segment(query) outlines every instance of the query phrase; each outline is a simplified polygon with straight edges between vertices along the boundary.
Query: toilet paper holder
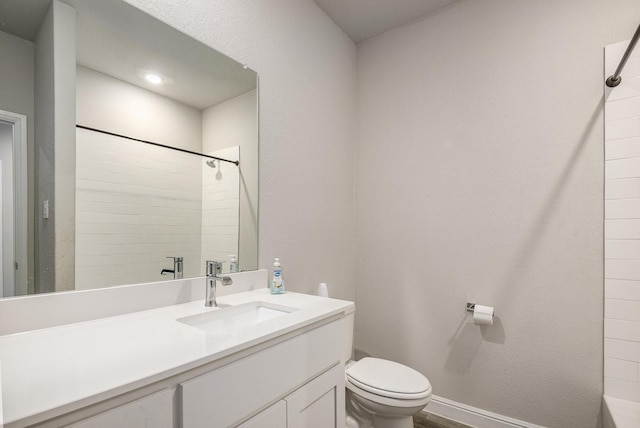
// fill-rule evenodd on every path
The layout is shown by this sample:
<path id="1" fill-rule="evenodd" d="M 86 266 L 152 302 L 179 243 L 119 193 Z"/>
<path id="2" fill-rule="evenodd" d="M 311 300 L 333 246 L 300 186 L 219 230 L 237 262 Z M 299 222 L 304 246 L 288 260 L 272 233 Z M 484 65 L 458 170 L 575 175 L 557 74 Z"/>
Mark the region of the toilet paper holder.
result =
<path id="1" fill-rule="evenodd" d="M 473 313 L 475 309 L 476 303 L 471 303 L 467 302 L 466 305 L 466 311 L 472 313 Z M 495 317 L 495 312 L 494 315 Z"/>

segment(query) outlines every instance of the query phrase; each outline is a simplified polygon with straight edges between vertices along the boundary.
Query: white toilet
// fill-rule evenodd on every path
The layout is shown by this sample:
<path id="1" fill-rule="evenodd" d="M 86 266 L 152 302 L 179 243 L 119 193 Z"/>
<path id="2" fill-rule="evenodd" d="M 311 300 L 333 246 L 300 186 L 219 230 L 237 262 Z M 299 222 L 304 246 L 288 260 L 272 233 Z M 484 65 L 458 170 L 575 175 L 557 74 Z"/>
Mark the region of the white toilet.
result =
<path id="1" fill-rule="evenodd" d="M 430 400 L 432 389 L 428 379 L 416 370 L 398 363 L 382 359 L 366 357 L 356 362 L 352 360 L 354 316 L 353 312 L 345 318 L 345 335 L 347 339 L 345 345 L 345 375 L 347 428 L 413 428 L 413 416 L 425 407 Z"/>

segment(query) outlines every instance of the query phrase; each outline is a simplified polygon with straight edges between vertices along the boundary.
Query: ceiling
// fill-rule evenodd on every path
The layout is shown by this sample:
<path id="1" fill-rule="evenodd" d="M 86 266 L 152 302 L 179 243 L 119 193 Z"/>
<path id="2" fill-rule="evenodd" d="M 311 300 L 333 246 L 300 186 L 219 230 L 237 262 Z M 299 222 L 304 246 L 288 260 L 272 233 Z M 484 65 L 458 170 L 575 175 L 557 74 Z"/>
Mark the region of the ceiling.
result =
<path id="1" fill-rule="evenodd" d="M 393 28 L 404 25 L 433 13 L 460 0 L 314 0 L 318 5 L 354 42 L 358 43 Z M 50 0 L 1 0 L 0 5 L 0 31 L 4 31 L 22 38 L 33 41 L 37 33 L 40 24 L 49 7 Z"/>
<path id="2" fill-rule="evenodd" d="M 78 62 L 83 65 L 196 107 L 202 109 L 243 93 L 255 87 L 255 74 L 250 70 L 239 71 L 240 65 L 198 43 L 178 46 L 163 43 L 167 27 L 159 29 L 160 36 L 155 40 L 151 38 L 148 29 L 155 26 L 155 21 L 131 7 L 125 7 L 118 1 L 62 0 L 79 9 L 78 30 L 82 35 L 78 40 Z M 434 13 L 461 0 L 314 0 L 353 41 L 357 43 L 396 27 L 404 25 Z M 0 0 L 0 30 L 28 40 L 34 40 L 42 20 L 48 9 L 51 0 Z M 158 88 L 140 83 L 139 70 L 155 69 L 174 81 L 171 85 Z M 109 23 L 116 23 L 115 28 L 108 28 L 97 19 L 96 13 L 110 15 Z M 138 38 L 133 42 L 124 37 L 124 33 L 132 29 Z M 117 4 L 127 10 L 115 12 L 107 6 Z M 137 20 L 147 21 L 143 31 Z M 183 35 L 182 40 L 194 41 Z M 218 74 L 217 79 L 212 79 L 212 74 Z M 232 76 L 241 77 L 239 82 Z"/>
<path id="3" fill-rule="evenodd" d="M 2 31 L 30 41 L 35 41 L 41 23 L 49 8 L 50 0 L 0 0 L 0 31 Z"/>
<path id="4" fill-rule="evenodd" d="M 434 13 L 461 0 L 314 0 L 318 5 L 354 42 L 358 43 L 396 27 L 404 25 Z"/>
<path id="5" fill-rule="evenodd" d="M 228 57 L 160 22 L 129 5 L 118 0 L 61 0 L 76 8 L 77 38 L 76 51 L 78 64 L 202 110 L 256 88 L 256 73 Z M 48 11 L 51 0 L 0 0 L 0 30 L 34 42 L 44 17 Z M 144 81 L 140 76 L 146 71 L 154 71 L 168 79 L 169 84 L 154 86 Z"/>

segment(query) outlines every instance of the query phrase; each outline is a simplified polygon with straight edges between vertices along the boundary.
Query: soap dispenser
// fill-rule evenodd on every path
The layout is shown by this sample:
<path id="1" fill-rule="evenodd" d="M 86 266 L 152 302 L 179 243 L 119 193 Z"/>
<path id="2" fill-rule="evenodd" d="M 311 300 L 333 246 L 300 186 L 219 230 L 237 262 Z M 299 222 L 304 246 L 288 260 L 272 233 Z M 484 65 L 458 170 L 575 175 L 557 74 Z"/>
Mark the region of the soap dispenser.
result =
<path id="1" fill-rule="evenodd" d="M 230 259 L 230 272 L 233 273 L 238 272 L 239 270 L 238 261 L 236 255 L 232 254 L 233 255 L 229 255 Z"/>
<path id="2" fill-rule="evenodd" d="M 275 258 L 273 265 L 273 275 L 272 280 L 270 286 L 270 294 L 283 294 L 285 289 L 284 280 L 282 276 L 282 269 L 279 258 Z"/>

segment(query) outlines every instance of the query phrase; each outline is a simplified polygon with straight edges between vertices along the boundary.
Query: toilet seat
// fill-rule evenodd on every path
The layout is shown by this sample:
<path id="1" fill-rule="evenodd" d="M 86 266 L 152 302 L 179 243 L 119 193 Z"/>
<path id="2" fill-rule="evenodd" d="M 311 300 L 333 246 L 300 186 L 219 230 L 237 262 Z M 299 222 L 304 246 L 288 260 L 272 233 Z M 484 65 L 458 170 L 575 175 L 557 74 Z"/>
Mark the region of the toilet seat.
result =
<path id="1" fill-rule="evenodd" d="M 430 397 L 432 389 L 428 379 L 414 369 L 395 362 L 376 358 L 367 357 L 348 366 L 346 372 L 347 388 L 351 386 L 376 396 L 400 400 L 420 400 Z"/>

